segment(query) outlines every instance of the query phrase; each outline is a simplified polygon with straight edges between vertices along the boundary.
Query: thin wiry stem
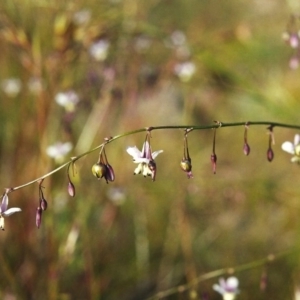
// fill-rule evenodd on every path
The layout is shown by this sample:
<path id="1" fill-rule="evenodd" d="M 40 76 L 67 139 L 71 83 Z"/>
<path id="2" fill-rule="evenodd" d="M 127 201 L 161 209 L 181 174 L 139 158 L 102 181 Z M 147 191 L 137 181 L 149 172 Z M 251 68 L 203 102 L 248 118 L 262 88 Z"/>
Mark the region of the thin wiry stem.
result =
<path id="1" fill-rule="evenodd" d="M 299 253 L 299 247 L 294 248 L 280 252 L 276 254 L 270 254 L 264 258 L 240 265 L 234 267 L 224 268 L 209 272 L 199 276 L 190 282 L 186 284 L 184 284 L 159 292 L 153 296 L 146 299 L 147 300 L 155 300 L 162 299 L 171 295 L 178 293 L 182 293 L 194 287 L 201 282 L 223 275 L 237 273 L 251 269 L 265 265 L 279 259 L 290 255 L 295 253 Z"/>
<path id="2" fill-rule="evenodd" d="M 154 130 L 179 129 L 185 129 L 189 128 L 192 130 L 196 130 L 215 129 L 223 127 L 231 127 L 257 125 L 265 125 L 273 129 L 276 127 L 295 129 L 300 129 L 300 125 L 287 124 L 283 123 L 263 121 L 253 121 L 228 123 L 224 123 L 219 121 L 215 121 L 215 124 L 209 125 L 174 125 L 158 126 L 154 126 L 142 128 L 117 135 L 113 137 L 105 138 L 105 142 L 75 157 L 70 158 L 70 160 L 61 165 L 55 169 L 35 179 L 21 185 L 14 187 L 6 188 L 7 193 L 9 193 L 23 188 L 40 181 L 56 173 L 62 169 L 69 166 L 74 163 L 81 158 L 120 138 L 138 133 L 145 132 L 150 132 Z"/>

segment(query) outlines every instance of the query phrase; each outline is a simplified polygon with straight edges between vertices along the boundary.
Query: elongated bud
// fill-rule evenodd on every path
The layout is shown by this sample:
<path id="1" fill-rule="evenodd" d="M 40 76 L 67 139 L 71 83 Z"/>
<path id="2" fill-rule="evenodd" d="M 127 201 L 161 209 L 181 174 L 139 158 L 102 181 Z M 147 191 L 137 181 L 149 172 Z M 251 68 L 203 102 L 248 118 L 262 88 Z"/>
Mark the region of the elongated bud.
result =
<path id="1" fill-rule="evenodd" d="M 113 182 L 115 180 L 115 176 L 114 171 L 111 165 L 107 163 L 106 166 L 107 170 L 106 171 L 106 176 L 105 178 L 109 181 Z"/>
<path id="2" fill-rule="evenodd" d="M 47 208 L 48 204 L 45 198 L 43 196 L 40 200 L 40 206 L 43 211 L 45 211 Z"/>
<path id="3" fill-rule="evenodd" d="M 106 168 L 105 164 L 101 163 L 97 163 L 93 165 L 92 170 L 93 175 L 98 179 L 102 178 L 102 177 L 106 176 L 107 172 L 107 166 Z"/>
<path id="4" fill-rule="evenodd" d="M 245 143 L 243 149 L 244 154 L 247 156 L 250 154 L 250 147 L 248 143 Z"/>
<path id="5" fill-rule="evenodd" d="M 154 160 L 150 160 L 149 164 L 148 165 L 149 170 L 150 168 L 151 174 L 152 181 L 155 181 L 156 173 L 156 164 Z"/>
<path id="6" fill-rule="evenodd" d="M 72 197 L 76 196 L 75 195 L 75 187 L 73 183 L 69 180 L 68 185 L 68 194 Z"/>
<path id="7" fill-rule="evenodd" d="M 40 228 L 41 223 L 42 219 L 42 209 L 41 207 L 37 207 L 36 212 L 36 224 L 37 228 Z"/>
<path id="8" fill-rule="evenodd" d="M 267 153 L 267 158 L 270 163 L 274 158 L 274 153 L 271 147 L 269 147 Z"/>
<path id="9" fill-rule="evenodd" d="M 212 154 L 211 155 L 211 161 L 214 175 L 215 173 L 216 175 L 216 169 L 217 157 L 215 153 L 214 153 Z"/>

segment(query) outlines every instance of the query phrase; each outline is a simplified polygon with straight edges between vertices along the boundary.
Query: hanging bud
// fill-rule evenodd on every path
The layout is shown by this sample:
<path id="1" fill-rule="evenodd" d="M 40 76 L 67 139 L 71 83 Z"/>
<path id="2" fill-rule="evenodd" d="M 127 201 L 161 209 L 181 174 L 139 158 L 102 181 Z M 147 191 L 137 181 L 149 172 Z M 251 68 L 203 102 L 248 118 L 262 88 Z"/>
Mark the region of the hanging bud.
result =
<path id="1" fill-rule="evenodd" d="M 148 166 L 149 170 L 151 171 L 151 175 L 152 181 L 155 181 L 156 173 L 156 164 L 154 160 L 150 160 Z"/>
<path id="2" fill-rule="evenodd" d="M 244 154 L 247 156 L 250 154 L 250 147 L 248 143 L 245 143 L 243 149 Z"/>
<path id="3" fill-rule="evenodd" d="M 274 153 L 271 147 L 269 147 L 267 153 L 267 158 L 270 163 L 272 161 L 274 157 Z"/>
<path id="4" fill-rule="evenodd" d="M 192 168 L 191 159 L 185 159 L 183 158 L 180 163 L 180 166 L 183 171 L 187 173 L 187 177 L 189 178 L 193 178 L 192 172 Z"/>
<path id="5" fill-rule="evenodd" d="M 97 163 L 93 165 L 92 170 L 93 175 L 98 179 L 102 178 L 102 177 L 106 176 L 107 172 L 107 166 L 106 168 L 105 164 L 101 163 Z"/>
<path id="6" fill-rule="evenodd" d="M 39 205 L 39 207 L 37 207 L 36 212 L 36 225 L 39 229 L 40 228 L 42 217 L 42 209 Z"/>
<path id="7" fill-rule="evenodd" d="M 75 195 L 75 187 L 73 183 L 69 180 L 68 185 L 68 194 L 72 197 L 76 196 Z"/>
<path id="8" fill-rule="evenodd" d="M 106 169 L 106 174 L 105 178 L 108 182 L 109 181 L 113 182 L 115 180 L 115 176 L 114 171 L 111 165 L 107 163 L 106 165 L 107 171 Z"/>
<path id="9" fill-rule="evenodd" d="M 211 155 L 211 161 L 212 165 L 213 173 L 216 174 L 216 169 L 217 157 L 215 153 L 214 153 L 212 154 Z"/>
<path id="10" fill-rule="evenodd" d="M 265 291 L 266 290 L 267 282 L 267 274 L 265 270 L 262 272 L 262 274 L 260 280 L 260 289 L 261 291 Z"/>
<path id="11" fill-rule="evenodd" d="M 45 211 L 46 210 L 48 205 L 46 200 L 42 195 L 42 198 L 40 200 L 40 206 L 43 211 Z"/>

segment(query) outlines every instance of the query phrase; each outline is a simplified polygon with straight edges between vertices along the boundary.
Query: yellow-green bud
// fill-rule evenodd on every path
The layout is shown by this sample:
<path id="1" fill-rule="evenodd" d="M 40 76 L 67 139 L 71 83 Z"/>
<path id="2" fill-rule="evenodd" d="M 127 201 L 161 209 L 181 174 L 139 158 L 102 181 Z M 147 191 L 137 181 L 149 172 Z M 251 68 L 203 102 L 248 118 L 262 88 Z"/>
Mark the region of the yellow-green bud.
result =
<path id="1" fill-rule="evenodd" d="M 107 170 L 106 166 L 102 163 L 98 163 L 94 164 L 92 168 L 92 172 L 95 177 L 99 179 L 106 175 Z"/>
<path id="2" fill-rule="evenodd" d="M 190 172 L 192 170 L 192 166 L 191 161 L 192 160 L 184 159 L 180 162 L 180 165 L 183 171 L 188 172 Z"/>

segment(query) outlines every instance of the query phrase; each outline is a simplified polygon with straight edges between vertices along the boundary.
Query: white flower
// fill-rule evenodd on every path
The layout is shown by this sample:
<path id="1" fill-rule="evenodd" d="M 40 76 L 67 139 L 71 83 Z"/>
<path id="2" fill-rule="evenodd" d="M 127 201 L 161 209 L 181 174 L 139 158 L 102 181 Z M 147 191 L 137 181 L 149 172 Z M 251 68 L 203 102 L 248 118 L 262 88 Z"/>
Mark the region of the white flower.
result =
<path id="1" fill-rule="evenodd" d="M 188 62 L 179 63 L 175 65 L 174 70 L 175 74 L 178 76 L 181 81 L 185 82 L 189 81 L 194 74 L 196 70 L 195 64 L 192 62 L 186 61 Z"/>
<path id="2" fill-rule="evenodd" d="M 76 104 L 79 102 L 79 98 L 77 94 L 72 90 L 70 90 L 66 92 L 61 92 L 57 94 L 56 93 L 55 100 L 59 105 L 64 107 L 67 110 L 65 111 L 73 112 L 75 109 Z"/>
<path id="3" fill-rule="evenodd" d="M 62 162 L 63 161 L 66 154 L 69 153 L 72 148 L 72 144 L 69 142 L 64 143 L 58 142 L 53 145 L 49 146 L 46 150 L 47 155 L 55 159 L 55 162 L 58 164 Z"/>
<path id="4" fill-rule="evenodd" d="M 237 278 L 232 276 L 233 277 L 229 277 L 226 281 L 224 278 L 219 279 L 219 284 L 214 284 L 212 288 L 223 296 L 223 300 L 234 300 L 236 296 L 239 292 L 238 288 L 239 282 Z"/>
<path id="5" fill-rule="evenodd" d="M 95 60 L 99 61 L 103 61 L 107 58 L 108 50 L 109 46 L 110 46 L 109 42 L 103 39 L 100 40 L 94 43 L 90 46 L 89 51 L 91 55 Z"/>
<path id="6" fill-rule="evenodd" d="M 0 208 L 0 227 L 3 231 L 4 229 L 4 217 L 10 216 L 12 214 L 16 212 L 20 212 L 21 210 L 21 209 L 16 207 L 10 208 L 8 210 L 8 204 L 9 200 L 7 194 L 4 194 L 3 197 L 2 202 Z"/>
<path id="7" fill-rule="evenodd" d="M 282 150 L 283 150 L 293 155 L 294 155 L 291 160 L 293 162 L 295 162 L 300 163 L 300 135 L 298 134 L 296 134 L 294 138 L 294 143 L 287 141 L 282 144 Z"/>
<path id="8" fill-rule="evenodd" d="M 143 145 L 142 151 L 139 151 L 139 150 L 136 146 L 127 148 L 127 153 L 133 157 L 133 162 L 139 164 L 137 168 L 135 169 L 134 174 L 138 174 L 142 173 L 144 177 L 149 176 L 151 176 L 153 181 L 155 180 L 156 170 L 156 165 L 154 160 L 158 155 L 159 154 L 163 152 L 163 150 L 159 150 L 152 153 L 152 151 L 150 145 L 148 141 L 145 141 Z"/>
<path id="9" fill-rule="evenodd" d="M 22 86 L 21 80 L 17 78 L 9 78 L 2 81 L 1 84 L 2 89 L 6 95 L 10 97 L 14 97 L 18 95 L 20 93 Z"/>

